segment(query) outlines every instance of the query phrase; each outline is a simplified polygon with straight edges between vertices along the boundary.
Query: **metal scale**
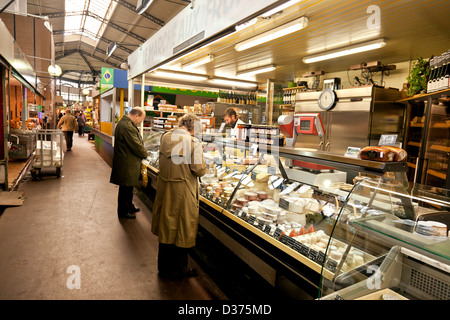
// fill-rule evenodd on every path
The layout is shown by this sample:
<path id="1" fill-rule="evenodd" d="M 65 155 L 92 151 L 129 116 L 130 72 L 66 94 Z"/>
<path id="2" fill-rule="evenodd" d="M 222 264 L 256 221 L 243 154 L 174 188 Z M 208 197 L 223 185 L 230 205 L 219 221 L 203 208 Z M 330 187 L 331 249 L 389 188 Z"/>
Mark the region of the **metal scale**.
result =
<path id="1" fill-rule="evenodd" d="M 304 161 L 289 159 L 285 159 L 286 171 L 287 175 L 292 179 L 316 186 L 331 184 L 331 183 L 346 182 L 347 174 L 344 172 L 338 171 L 331 167 Z M 278 124 L 281 132 L 285 135 L 286 147 L 294 148 L 298 137 L 302 135 L 313 135 L 321 137 L 325 135 L 325 130 L 319 113 L 303 113 L 292 115 L 283 115 L 278 118 Z"/>

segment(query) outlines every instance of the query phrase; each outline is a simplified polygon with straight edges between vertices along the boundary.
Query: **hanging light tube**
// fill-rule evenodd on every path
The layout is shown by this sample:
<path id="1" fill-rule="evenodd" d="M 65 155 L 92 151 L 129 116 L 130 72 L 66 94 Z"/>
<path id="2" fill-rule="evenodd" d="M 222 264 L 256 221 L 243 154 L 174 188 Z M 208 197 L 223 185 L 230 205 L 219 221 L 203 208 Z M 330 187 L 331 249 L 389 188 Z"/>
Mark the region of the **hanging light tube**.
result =
<path id="1" fill-rule="evenodd" d="M 167 77 L 179 80 L 180 80 L 203 81 L 208 80 L 208 76 L 204 75 L 196 74 L 192 74 L 176 72 L 168 70 L 157 70 L 153 72 L 155 76 Z"/>
<path id="2" fill-rule="evenodd" d="M 241 81 L 230 79 L 213 77 L 211 80 L 213 83 L 218 84 L 233 86 L 246 87 L 256 87 L 257 85 L 256 83 L 250 82 Z"/>
<path id="3" fill-rule="evenodd" d="M 197 67 L 208 63 L 213 61 L 214 60 L 214 56 L 212 54 L 208 54 L 208 55 L 201 58 L 193 61 L 186 64 L 181 65 L 181 68 L 184 69 L 192 69 Z"/>
<path id="4" fill-rule="evenodd" d="M 270 10 L 265 13 L 261 15 L 261 17 L 266 18 L 272 16 L 272 15 L 281 11 L 301 1 L 302 0 L 290 0 L 283 4 L 274 8 L 275 9 Z"/>
<path id="5" fill-rule="evenodd" d="M 236 73 L 236 76 L 240 78 L 252 75 L 268 72 L 272 71 L 276 69 L 276 65 L 272 64 L 270 65 L 268 65 L 256 68 L 240 71 Z"/>
<path id="6" fill-rule="evenodd" d="M 271 41 L 278 38 L 292 33 L 298 31 L 307 27 L 309 22 L 307 17 L 302 17 L 285 24 L 268 31 L 256 36 L 238 43 L 234 46 L 236 51 L 242 51 L 261 44 L 267 42 Z"/>
<path id="7" fill-rule="evenodd" d="M 342 48 L 324 52 L 304 57 L 302 60 L 305 63 L 312 63 L 316 62 L 353 54 L 371 50 L 374 50 L 385 46 L 386 44 L 385 40 L 382 38 L 376 40 L 354 45 Z"/>

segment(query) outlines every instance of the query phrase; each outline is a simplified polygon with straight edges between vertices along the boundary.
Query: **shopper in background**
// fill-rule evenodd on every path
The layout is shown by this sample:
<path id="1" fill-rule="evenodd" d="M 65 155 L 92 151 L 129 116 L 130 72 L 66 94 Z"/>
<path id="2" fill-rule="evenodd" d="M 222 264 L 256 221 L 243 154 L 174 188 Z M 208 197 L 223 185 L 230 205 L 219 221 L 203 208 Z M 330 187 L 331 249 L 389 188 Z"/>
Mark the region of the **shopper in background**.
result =
<path id="1" fill-rule="evenodd" d="M 226 123 L 226 124 L 231 126 L 231 128 L 229 136 L 232 137 L 237 138 L 238 134 L 238 127 L 236 127 L 240 124 L 245 124 L 245 122 L 238 118 L 237 114 L 234 108 L 231 107 L 226 109 L 223 116 Z"/>
<path id="2" fill-rule="evenodd" d="M 78 132 L 79 136 L 84 136 L 84 132 L 86 120 L 86 118 L 83 112 L 80 112 L 77 118 L 78 126 Z"/>
<path id="3" fill-rule="evenodd" d="M 57 125 L 57 129 L 61 128 L 64 134 L 66 145 L 67 151 L 71 151 L 71 149 L 73 145 L 73 134 L 75 130 L 76 132 L 78 128 L 78 124 L 76 118 L 71 114 L 71 110 L 67 109 L 64 116 L 62 116 Z"/>
<path id="4" fill-rule="evenodd" d="M 135 107 L 117 123 L 114 135 L 114 151 L 112 169 L 110 178 L 110 182 L 119 186 L 118 197 L 118 218 L 135 219 L 136 217 L 135 213 L 139 211 L 133 203 L 133 189 L 138 184 L 139 180 L 142 160 L 147 158 L 147 152 L 144 146 L 143 141 L 137 126 L 141 124 L 145 117 L 145 110 L 140 107 Z"/>
<path id="5" fill-rule="evenodd" d="M 160 145 L 159 162 L 159 171 L 156 192 L 156 197 L 153 208 L 152 231 L 157 236 L 159 241 L 158 264 L 159 275 L 171 277 L 187 277 L 196 275 L 197 271 L 189 267 L 188 260 L 188 250 L 195 245 L 198 227 L 199 211 L 199 199 L 198 178 L 206 174 L 206 165 L 204 161 L 201 142 L 193 135 L 200 123 L 199 118 L 193 114 L 185 114 L 179 121 L 179 127 L 171 130 L 162 136 Z"/>

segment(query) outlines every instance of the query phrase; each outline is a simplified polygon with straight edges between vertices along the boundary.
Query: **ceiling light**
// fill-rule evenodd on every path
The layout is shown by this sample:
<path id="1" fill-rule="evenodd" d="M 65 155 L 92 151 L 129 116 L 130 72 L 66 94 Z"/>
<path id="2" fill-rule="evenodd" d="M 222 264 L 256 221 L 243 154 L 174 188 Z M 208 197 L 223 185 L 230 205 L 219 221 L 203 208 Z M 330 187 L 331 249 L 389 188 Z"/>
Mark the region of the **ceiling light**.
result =
<path id="1" fill-rule="evenodd" d="M 109 44 L 107 50 L 107 57 L 110 57 L 117 48 L 117 43 L 113 42 Z"/>
<path id="2" fill-rule="evenodd" d="M 204 75 L 194 74 L 182 73 L 166 70 L 156 70 L 158 71 L 154 71 L 154 74 L 158 76 L 164 77 L 168 77 L 179 80 L 187 80 L 200 81 L 204 81 L 208 79 L 208 76 Z"/>
<path id="3" fill-rule="evenodd" d="M 235 29 L 237 30 L 235 31 L 240 31 L 253 25 L 258 21 L 258 18 L 254 18 L 250 20 L 241 24 L 237 25 L 236 25 Z"/>
<path id="4" fill-rule="evenodd" d="M 50 64 L 48 68 L 48 71 L 51 76 L 59 77 L 62 73 L 62 71 L 61 67 L 55 64 Z"/>
<path id="5" fill-rule="evenodd" d="M 308 26 L 308 17 L 302 17 L 285 24 L 268 31 L 256 36 L 241 42 L 237 43 L 234 50 L 242 51 L 261 44 L 289 34 L 300 30 Z"/>
<path id="6" fill-rule="evenodd" d="M 255 87 L 258 85 L 255 83 L 251 82 L 239 81 L 231 79 L 219 78 L 212 78 L 214 79 L 210 80 L 216 84 L 219 84 L 232 86 L 247 87 Z"/>
<path id="7" fill-rule="evenodd" d="M 144 13 L 153 1 L 154 0 L 138 0 L 136 8 L 137 13 L 140 14 Z"/>
<path id="8" fill-rule="evenodd" d="M 250 69 L 245 70 L 237 72 L 236 75 L 238 77 L 244 77 L 257 74 L 263 73 L 275 70 L 276 69 L 276 65 L 271 64 L 273 65 L 268 65 L 256 68 Z"/>
<path id="9" fill-rule="evenodd" d="M 377 49 L 382 47 L 386 45 L 385 39 L 380 39 L 372 41 L 363 43 L 342 48 L 324 52 L 304 57 L 302 60 L 305 63 L 312 63 L 324 60 L 332 59 L 338 57 L 362 52 Z"/>
<path id="10" fill-rule="evenodd" d="M 198 67 L 198 66 L 206 64 L 213 61 L 214 60 L 214 56 L 212 54 L 208 54 L 208 55 L 197 60 L 195 60 L 186 64 L 181 65 L 181 68 L 184 69 L 192 69 Z"/>
<path id="11" fill-rule="evenodd" d="M 302 0 L 290 0 L 283 4 L 274 8 L 275 9 L 270 10 L 265 13 L 261 15 L 261 17 L 266 18 L 287 8 L 301 1 Z"/>

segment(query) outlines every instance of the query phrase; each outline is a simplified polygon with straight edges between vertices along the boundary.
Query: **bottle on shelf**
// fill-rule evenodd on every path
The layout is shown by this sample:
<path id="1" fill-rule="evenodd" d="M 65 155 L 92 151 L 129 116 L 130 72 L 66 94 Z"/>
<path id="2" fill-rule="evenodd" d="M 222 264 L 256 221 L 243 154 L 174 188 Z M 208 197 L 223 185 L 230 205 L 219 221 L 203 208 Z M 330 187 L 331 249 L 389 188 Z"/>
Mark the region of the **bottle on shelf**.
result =
<path id="1" fill-rule="evenodd" d="M 430 73 L 427 85 L 427 93 L 431 93 L 432 91 L 432 87 L 433 81 L 435 77 L 436 70 L 436 66 L 435 63 L 436 59 L 437 58 L 433 57 L 429 60 L 431 72 Z"/>
<path id="2" fill-rule="evenodd" d="M 442 71 L 442 55 L 441 55 L 437 57 L 436 66 L 436 72 L 432 85 L 431 92 L 435 92 L 439 90 L 439 84 Z"/>
<path id="3" fill-rule="evenodd" d="M 441 76 L 439 80 L 438 91 L 448 89 L 449 69 L 448 71 L 449 57 L 450 52 L 446 52 L 444 53 L 443 54 L 442 69 Z"/>

